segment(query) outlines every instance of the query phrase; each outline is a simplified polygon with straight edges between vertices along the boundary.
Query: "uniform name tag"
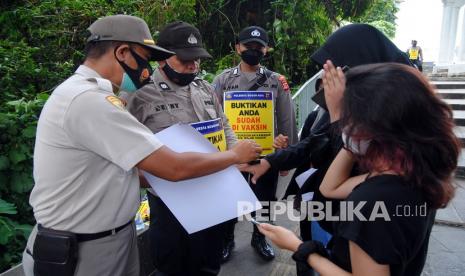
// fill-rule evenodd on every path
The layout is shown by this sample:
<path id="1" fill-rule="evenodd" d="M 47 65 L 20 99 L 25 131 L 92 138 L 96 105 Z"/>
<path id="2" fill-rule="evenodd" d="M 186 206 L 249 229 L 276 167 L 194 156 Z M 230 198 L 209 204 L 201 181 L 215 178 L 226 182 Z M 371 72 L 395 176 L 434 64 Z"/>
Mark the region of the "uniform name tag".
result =
<path id="1" fill-rule="evenodd" d="M 207 139 L 220 151 L 226 151 L 227 147 L 224 129 L 223 124 L 221 118 L 205 121 L 189 124 L 199 132 Z"/>
<path id="2" fill-rule="evenodd" d="M 271 154 L 274 150 L 272 146 L 274 138 L 274 118 L 273 93 L 268 91 L 230 91 L 224 93 L 224 110 L 225 114 L 229 120 L 230 124 L 238 139 L 250 139 L 256 141 L 263 149 L 262 155 Z"/>

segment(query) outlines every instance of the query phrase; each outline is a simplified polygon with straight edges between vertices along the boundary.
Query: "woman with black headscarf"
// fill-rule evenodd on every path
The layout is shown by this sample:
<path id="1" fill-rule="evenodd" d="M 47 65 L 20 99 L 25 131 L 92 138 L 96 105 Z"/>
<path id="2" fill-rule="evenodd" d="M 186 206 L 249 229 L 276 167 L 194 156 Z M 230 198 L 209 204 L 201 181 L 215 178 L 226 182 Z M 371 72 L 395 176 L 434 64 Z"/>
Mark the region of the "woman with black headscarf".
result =
<path id="1" fill-rule="evenodd" d="M 312 114 L 315 118 L 309 135 L 298 143 L 269 155 L 262 159 L 261 163 L 247 169 L 254 175 L 252 183 L 271 168 L 278 170 L 288 170 L 302 166 L 310 165 L 318 170 L 308 178 L 298 193 L 298 197 L 308 192 L 314 192 L 313 202 L 329 202 L 332 207 L 332 214 L 338 214 L 339 200 L 328 199 L 321 194 L 318 189 L 328 168 L 342 147 L 342 142 L 338 119 L 324 109 L 320 107 L 317 114 Z M 343 67 L 348 66 L 349 68 L 365 64 L 385 62 L 393 62 L 411 65 L 409 60 L 405 53 L 400 50 L 381 32 L 373 26 L 365 24 L 351 24 L 341 28 L 328 37 L 325 43 L 311 56 L 312 60 L 322 68 L 326 60 L 330 60 L 337 66 Z M 301 236 L 307 241 L 311 236 L 310 220 L 301 220 Z M 319 225 L 329 233 L 333 233 L 333 225 L 332 221 L 320 220 Z"/>

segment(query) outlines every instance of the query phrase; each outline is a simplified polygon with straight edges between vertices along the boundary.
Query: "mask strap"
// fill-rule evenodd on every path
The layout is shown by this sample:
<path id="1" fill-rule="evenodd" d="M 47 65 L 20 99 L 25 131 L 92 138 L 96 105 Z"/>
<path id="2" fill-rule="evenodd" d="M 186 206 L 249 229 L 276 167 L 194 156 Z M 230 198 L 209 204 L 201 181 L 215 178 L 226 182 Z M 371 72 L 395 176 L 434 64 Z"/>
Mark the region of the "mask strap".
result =
<path id="1" fill-rule="evenodd" d="M 117 58 L 116 52 L 118 48 L 117 46 L 114 50 L 114 56 L 118 63 L 122 66 L 126 73 L 131 72 L 137 71 L 142 71 L 143 69 L 141 70 L 141 65 L 145 65 L 149 72 L 149 76 L 153 74 L 153 69 L 150 64 L 148 60 L 146 60 L 139 55 L 130 47 L 129 46 L 129 50 L 134 58 L 137 64 L 137 68 L 133 69 L 130 67 L 125 63 Z"/>
<path id="2" fill-rule="evenodd" d="M 174 72 L 180 75 L 189 75 L 194 74 L 192 75 L 198 76 L 198 75 L 200 71 L 199 69 L 197 72 L 193 73 L 181 73 L 174 69 L 168 62 L 168 60 L 165 60 L 165 64 L 166 62 L 165 66 L 169 66 L 167 67 L 169 68 Z"/>
<path id="3" fill-rule="evenodd" d="M 142 65 L 140 64 L 144 65 L 144 63 L 146 67 L 149 71 L 149 73 L 151 76 L 153 72 L 153 68 L 151 66 L 149 61 L 143 58 L 134 50 L 130 47 L 129 46 L 129 50 L 135 59 L 137 64 L 138 64 L 138 68 Z"/>

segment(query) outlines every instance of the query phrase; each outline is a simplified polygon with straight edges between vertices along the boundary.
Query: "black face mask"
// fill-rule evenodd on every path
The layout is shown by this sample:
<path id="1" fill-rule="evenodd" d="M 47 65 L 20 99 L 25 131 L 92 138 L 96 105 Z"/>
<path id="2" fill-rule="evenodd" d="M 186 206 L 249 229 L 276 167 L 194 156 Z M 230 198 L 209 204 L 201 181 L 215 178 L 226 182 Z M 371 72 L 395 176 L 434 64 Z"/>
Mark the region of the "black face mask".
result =
<path id="1" fill-rule="evenodd" d="M 137 54 L 133 49 L 129 48 L 129 50 L 134 58 L 137 64 L 137 68 L 133 69 L 123 62 L 116 58 L 116 48 L 114 54 L 116 59 L 121 66 L 132 81 L 135 87 L 139 89 L 149 83 L 151 74 L 152 76 L 153 70 L 150 65 L 148 60 L 146 60 Z"/>
<path id="2" fill-rule="evenodd" d="M 254 66 L 259 64 L 262 59 L 264 55 L 262 51 L 255 49 L 247 49 L 241 53 L 241 59 L 246 63 L 249 65 Z"/>
<path id="3" fill-rule="evenodd" d="M 173 82 L 181 86 L 185 86 L 191 83 L 195 78 L 198 74 L 199 73 L 180 73 L 176 71 L 171 67 L 169 65 L 167 61 L 162 68 L 162 69 L 168 78 L 169 79 Z"/>

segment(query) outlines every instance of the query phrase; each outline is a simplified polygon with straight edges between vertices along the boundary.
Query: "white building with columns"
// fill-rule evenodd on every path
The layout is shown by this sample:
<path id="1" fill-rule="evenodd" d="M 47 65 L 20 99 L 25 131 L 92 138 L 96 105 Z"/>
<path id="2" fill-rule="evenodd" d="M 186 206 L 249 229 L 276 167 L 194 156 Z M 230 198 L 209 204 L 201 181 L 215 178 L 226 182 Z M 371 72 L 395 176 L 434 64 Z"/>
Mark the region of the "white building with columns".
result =
<path id="1" fill-rule="evenodd" d="M 460 11 L 465 4 L 465 0 L 442 0 L 443 4 L 443 11 L 441 31 L 439 54 L 438 61 L 436 69 L 448 69 L 449 74 L 465 73 L 465 27 L 464 12 L 460 13 Z M 461 26 L 459 26 L 459 14 L 462 14 Z M 458 37 L 458 32 L 460 32 L 460 41 L 457 41 Z"/>

